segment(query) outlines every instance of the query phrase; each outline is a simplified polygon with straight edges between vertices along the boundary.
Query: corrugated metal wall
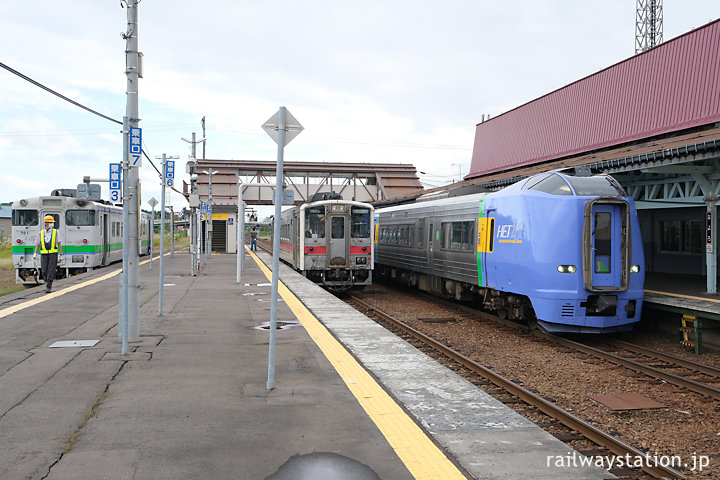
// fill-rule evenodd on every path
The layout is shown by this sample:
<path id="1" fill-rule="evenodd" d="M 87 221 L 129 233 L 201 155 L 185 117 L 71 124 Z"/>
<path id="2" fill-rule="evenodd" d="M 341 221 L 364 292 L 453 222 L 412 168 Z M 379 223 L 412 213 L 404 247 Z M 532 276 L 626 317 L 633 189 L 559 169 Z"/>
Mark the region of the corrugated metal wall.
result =
<path id="1" fill-rule="evenodd" d="M 545 161 L 652 136 L 720 121 L 720 20 L 718 20 L 537 99 L 483 123 L 477 125 L 471 168 L 468 178 Z"/>

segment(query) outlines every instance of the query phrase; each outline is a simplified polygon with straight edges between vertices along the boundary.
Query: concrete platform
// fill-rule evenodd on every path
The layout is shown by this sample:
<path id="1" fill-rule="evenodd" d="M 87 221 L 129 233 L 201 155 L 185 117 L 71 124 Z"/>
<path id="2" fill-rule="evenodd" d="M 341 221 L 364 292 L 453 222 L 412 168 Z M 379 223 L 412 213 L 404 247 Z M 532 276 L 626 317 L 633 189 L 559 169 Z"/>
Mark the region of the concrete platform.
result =
<path id="1" fill-rule="evenodd" d="M 142 342 L 132 345 L 132 355 L 122 357 L 117 339 L 118 267 L 112 267 L 54 283 L 57 292 L 47 295 L 39 288 L 0 298 L 0 479 L 64 479 L 261 479 L 302 478 L 297 473 L 311 464 L 325 472 L 339 471 L 341 476 L 324 478 L 401 480 L 415 478 L 612 478 L 602 469 L 547 468 L 547 456 L 568 455 L 570 449 L 506 407 L 285 267 L 280 278 L 307 308 L 286 292 L 277 317 L 289 327 L 277 332 L 276 390 L 266 390 L 268 331 L 258 327 L 269 319 L 270 286 L 251 256 L 246 257 L 242 285 L 235 284 L 235 255 L 213 255 L 199 276 L 191 277 L 189 255 L 178 254 L 166 264 L 163 316 L 158 316 L 158 267 L 141 266 L 140 310 Z M 441 464 L 456 477 L 423 468 L 421 459 L 398 453 L 416 444 L 436 451 Z M 55 341 L 100 340 L 89 348 L 49 348 Z M 308 318 L 317 316 L 332 334 L 322 338 L 323 327 Z M 352 366 L 353 356 L 373 373 Z M 352 353 L 331 343 L 338 338 Z M 365 377 L 383 384 L 377 391 Z M 398 427 L 403 441 L 396 443 Z"/>
<path id="2" fill-rule="evenodd" d="M 678 330 L 681 325 L 681 319 L 683 315 L 691 315 L 700 320 L 702 324 L 701 344 L 708 348 L 715 350 L 720 349 L 720 295 L 706 293 L 706 277 L 683 275 L 674 275 L 651 273 L 646 276 L 643 315 L 642 321 L 648 328 L 664 332 L 671 336 L 678 336 Z"/>

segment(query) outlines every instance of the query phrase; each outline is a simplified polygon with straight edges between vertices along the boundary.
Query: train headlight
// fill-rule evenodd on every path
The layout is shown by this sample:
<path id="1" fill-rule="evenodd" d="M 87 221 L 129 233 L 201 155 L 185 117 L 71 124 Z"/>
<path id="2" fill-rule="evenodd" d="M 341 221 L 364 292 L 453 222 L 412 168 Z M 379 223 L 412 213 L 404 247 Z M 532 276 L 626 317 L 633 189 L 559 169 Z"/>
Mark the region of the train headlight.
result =
<path id="1" fill-rule="evenodd" d="M 356 264 L 361 265 L 366 265 L 367 263 L 367 257 L 356 257 Z"/>
<path id="2" fill-rule="evenodd" d="M 632 265 L 630 269 L 630 272 L 633 273 L 639 273 L 640 271 L 640 266 L 638 265 Z"/>
<path id="3" fill-rule="evenodd" d="M 557 268 L 558 272 L 563 273 L 574 273 L 577 271 L 576 266 L 572 265 L 559 265 Z"/>
<path id="4" fill-rule="evenodd" d="M 22 244 L 22 240 L 21 239 L 17 239 L 16 242 L 18 244 Z"/>

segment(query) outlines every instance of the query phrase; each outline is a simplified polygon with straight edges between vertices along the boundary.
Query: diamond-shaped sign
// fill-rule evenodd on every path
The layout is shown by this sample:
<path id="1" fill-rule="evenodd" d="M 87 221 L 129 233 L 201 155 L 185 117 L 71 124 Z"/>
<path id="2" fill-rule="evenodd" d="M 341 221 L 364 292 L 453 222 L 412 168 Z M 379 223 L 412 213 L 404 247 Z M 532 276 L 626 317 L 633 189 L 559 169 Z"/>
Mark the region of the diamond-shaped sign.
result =
<path id="1" fill-rule="evenodd" d="M 294 138 L 304 129 L 288 110 L 286 110 L 285 141 L 283 146 L 287 145 Z M 261 126 L 276 143 L 279 143 L 279 121 L 280 111 L 278 111 L 267 121 Z"/>

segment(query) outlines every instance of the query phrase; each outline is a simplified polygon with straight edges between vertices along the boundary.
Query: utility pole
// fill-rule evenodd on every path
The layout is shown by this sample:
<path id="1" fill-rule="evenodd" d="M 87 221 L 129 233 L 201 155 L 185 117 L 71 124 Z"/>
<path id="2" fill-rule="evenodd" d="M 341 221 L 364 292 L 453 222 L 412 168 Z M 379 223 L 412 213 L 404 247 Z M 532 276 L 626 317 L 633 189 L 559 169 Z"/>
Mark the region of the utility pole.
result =
<path id="1" fill-rule="evenodd" d="M 197 168 L 196 145 L 196 135 L 193 131 L 191 139 L 181 138 L 182 140 L 191 144 L 191 159 L 187 165 L 187 171 L 190 175 L 191 183 L 190 199 L 191 215 L 189 224 L 190 228 L 191 243 L 190 247 L 192 260 L 192 276 L 198 275 L 201 251 L 200 252 L 201 245 L 200 236 L 201 232 L 198 209 L 200 205 L 197 183 Z M 205 143 L 204 137 L 200 142 Z"/>
<path id="2" fill-rule="evenodd" d="M 205 139 L 207 138 L 206 135 L 206 130 L 205 115 L 204 117 L 203 115 L 201 125 L 202 123 L 203 137 L 203 160 L 207 159 L 206 158 L 206 144 Z"/>
<path id="3" fill-rule="evenodd" d="M 138 0 L 123 0 L 127 10 L 127 29 L 123 36 L 126 41 L 126 72 L 127 86 L 126 121 L 123 128 L 124 140 L 124 169 L 126 189 L 123 203 L 124 207 L 124 224 L 123 265 L 124 269 L 123 292 L 120 296 L 121 305 L 127 298 L 125 306 L 126 324 L 119 327 L 120 339 L 123 343 L 123 354 L 127 354 L 127 343 L 140 341 L 139 308 L 138 298 L 139 288 L 139 180 L 139 169 L 142 164 L 142 131 L 138 126 L 140 121 L 138 107 L 139 78 L 143 75 L 140 69 L 140 53 L 138 49 Z"/>
<path id="4" fill-rule="evenodd" d="M 170 239 L 171 245 L 170 250 L 171 248 L 171 258 L 174 258 L 175 252 L 175 243 L 174 239 L 175 231 L 175 220 L 174 209 L 172 205 L 169 206 L 170 209 L 171 215 L 171 235 Z"/>
<path id="5" fill-rule="evenodd" d="M 161 157 L 162 161 L 162 179 L 161 202 L 161 224 L 160 235 L 159 284 L 158 307 L 158 317 L 163 315 L 164 270 L 165 226 L 166 221 L 165 212 L 166 186 L 172 186 L 171 180 L 174 175 L 174 161 L 169 162 L 173 165 L 172 176 L 168 167 L 168 159 L 176 159 L 180 157 L 170 156 L 169 158 L 164 152 Z"/>

